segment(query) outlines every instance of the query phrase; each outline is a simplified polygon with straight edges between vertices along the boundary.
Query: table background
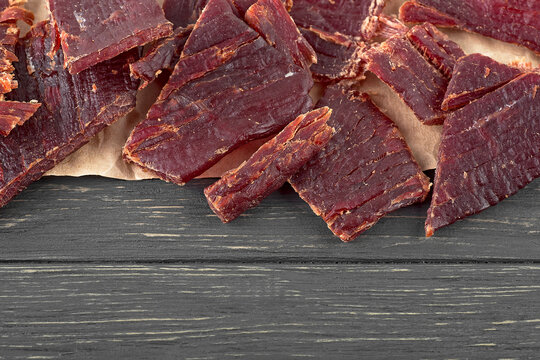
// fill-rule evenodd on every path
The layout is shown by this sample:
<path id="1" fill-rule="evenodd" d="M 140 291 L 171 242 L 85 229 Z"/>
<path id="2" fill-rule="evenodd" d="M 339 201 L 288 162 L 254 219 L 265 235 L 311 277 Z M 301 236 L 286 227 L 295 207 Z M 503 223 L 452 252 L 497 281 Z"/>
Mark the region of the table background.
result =
<path id="1" fill-rule="evenodd" d="M 536 180 L 519 193 L 482 213 L 441 230 L 427 240 L 423 235 L 423 225 L 428 203 L 403 209 L 389 215 L 351 244 L 341 243 L 287 185 L 233 223 L 223 226 L 209 209 L 201 192 L 212 180 L 196 180 L 182 187 L 155 180 L 127 182 L 96 177 L 45 177 L 0 210 L 0 359 L 53 359 L 60 358 L 131 359 L 342 358 L 537 358 L 540 351 L 540 180 Z"/>

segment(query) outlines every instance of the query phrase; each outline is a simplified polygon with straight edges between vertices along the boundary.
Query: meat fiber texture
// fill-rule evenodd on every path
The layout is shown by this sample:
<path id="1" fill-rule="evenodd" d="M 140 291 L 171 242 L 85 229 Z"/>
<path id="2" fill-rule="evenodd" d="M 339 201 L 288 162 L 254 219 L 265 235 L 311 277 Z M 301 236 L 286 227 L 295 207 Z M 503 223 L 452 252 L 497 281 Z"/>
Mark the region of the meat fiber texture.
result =
<path id="1" fill-rule="evenodd" d="M 85 146 L 47 173 L 49 175 L 75 176 L 96 175 L 129 180 L 136 180 L 156 177 L 154 174 L 142 171 L 138 166 L 125 162 L 121 157 L 123 146 L 136 124 L 144 119 L 149 108 L 159 94 L 163 85 L 162 78 L 153 82 L 138 93 L 136 110 L 107 128 L 96 136 Z M 420 123 L 410 108 L 404 104 L 396 93 L 372 74 L 367 72 L 366 79 L 355 85 L 356 88 L 369 94 L 374 103 L 397 124 L 423 170 L 435 169 L 442 126 L 425 126 Z M 452 29 L 441 29 L 467 53 L 480 53 L 486 55 L 502 63 L 510 63 L 516 59 L 520 59 L 537 67 L 540 58 L 527 48 L 485 37 L 475 33 Z M 252 154 L 266 140 L 262 139 L 251 142 L 237 149 L 228 155 L 206 172 L 199 176 L 203 177 L 219 177 L 226 171 L 238 166 Z M 27 7 L 34 12 L 37 21 L 46 19 L 49 15 L 44 0 L 32 0 Z M 384 10 L 384 14 L 395 17 L 404 0 L 389 0 Z M 315 101 L 320 97 L 320 89 L 311 93 Z"/>
<path id="2" fill-rule="evenodd" d="M 75 74 L 96 64 L 112 58 L 126 51 L 172 34 L 172 24 L 166 20 L 162 9 L 155 0 L 48 0 L 53 19 L 59 30 L 62 47 L 65 55 L 64 63 L 71 73 Z"/>
<path id="3" fill-rule="evenodd" d="M 13 65 L 18 59 L 15 53 L 15 46 L 18 40 L 19 30 L 16 24 L 18 20 L 26 22 L 28 24 L 32 24 L 34 18 L 32 13 L 22 7 L 13 5 L 7 1 L 0 5 L 0 76 L 0 135 L 7 136 L 16 126 L 20 126 L 30 118 L 37 110 L 40 106 L 38 102 L 27 103 L 12 101 L 4 101 L 5 94 L 18 87 L 18 83 L 14 78 L 13 72 L 15 69 Z M 26 1 L 21 1 L 19 5 L 23 5 Z"/>
<path id="4" fill-rule="evenodd" d="M 63 54 L 56 42 L 58 37 L 51 24 L 44 22 L 36 25 L 23 42 L 18 45 L 16 53 L 20 61 L 15 64 L 20 87 L 8 95 L 9 99 L 15 101 L 29 101 L 36 98 L 43 103 L 34 116 L 22 125 L 17 127 L 6 137 L 0 138 L 0 206 L 4 206 L 8 201 L 74 151 L 80 147 L 101 130 L 129 112 L 135 107 L 135 96 L 138 83 L 130 78 L 128 63 L 134 60 L 136 53 L 131 52 L 91 68 L 76 75 L 70 75 L 63 65 Z"/>
<path id="5" fill-rule="evenodd" d="M 425 226 L 426 236 L 431 236 L 435 231 L 456 221 L 479 212 L 497 203 L 515 193 L 540 175 L 540 73 L 528 73 L 522 75 L 496 90 L 456 111 L 445 121 L 435 179 L 434 193 Z"/>
<path id="6" fill-rule="evenodd" d="M 502 64 L 490 58 L 480 54 L 472 54 L 463 57 L 458 60 L 455 67 L 442 104 L 442 110 L 450 110 L 459 108 L 481 97 L 485 94 L 505 84 L 523 73 L 522 69 Z"/>
<path id="7" fill-rule="evenodd" d="M 126 143 L 124 154 L 126 159 L 155 174 L 162 179 L 182 185 L 207 170 L 234 149 L 250 141 L 267 137 L 278 132 L 299 115 L 312 108 L 312 101 L 308 94 L 313 84 L 308 67 L 314 57 L 313 51 L 301 35 L 279 0 L 260 0 L 247 11 L 244 18 L 240 17 L 235 8 L 226 0 L 211 0 L 204 10 L 184 47 L 183 53 L 170 78 L 144 121 L 137 126 Z"/>
<path id="8" fill-rule="evenodd" d="M 211 208 L 223 222 L 230 222 L 247 210 L 256 206 L 266 197 L 279 188 L 309 160 L 329 142 L 335 130 L 326 124 L 333 111 L 327 107 L 322 107 L 300 116 L 284 128 L 280 133 L 263 145 L 245 162 L 239 167 L 225 173 L 220 180 L 205 189 L 205 195 Z"/>
<path id="9" fill-rule="evenodd" d="M 451 72 L 457 58 L 464 54 L 459 46 L 429 24 L 415 26 L 404 36 L 392 37 L 381 44 L 368 50 L 364 56 L 367 63 L 367 68 L 388 85 L 397 93 L 416 115 L 419 121 L 426 125 L 441 125 L 447 115 L 441 108 L 449 80 L 447 74 Z"/>
<path id="10" fill-rule="evenodd" d="M 499 40 L 524 46 L 540 55 L 540 0 L 413 0 L 406 2 L 400 10 L 400 18 L 405 21 L 414 23 L 427 21 L 443 27 L 454 27 L 488 36 Z"/>
<path id="11" fill-rule="evenodd" d="M 368 95 L 344 89 L 336 85 L 327 89 L 317 106 L 330 108 L 334 111 L 328 123 L 337 131 L 326 147 L 289 180 L 294 189 L 327 224 L 330 230 L 344 241 L 351 241 L 372 226 L 382 217 L 388 213 L 402 207 L 425 200 L 430 188 L 429 179 L 425 176 L 395 124 L 372 103 Z"/>

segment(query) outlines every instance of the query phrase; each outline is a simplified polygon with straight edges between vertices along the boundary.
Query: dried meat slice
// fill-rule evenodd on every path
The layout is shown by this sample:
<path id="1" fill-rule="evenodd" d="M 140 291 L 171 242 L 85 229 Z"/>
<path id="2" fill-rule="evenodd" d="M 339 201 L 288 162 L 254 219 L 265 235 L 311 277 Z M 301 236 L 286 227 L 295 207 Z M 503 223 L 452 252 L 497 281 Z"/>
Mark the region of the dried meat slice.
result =
<path id="1" fill-rule="evenodd" d="M 357 81 L 364 78 L 365 69 L 363 59 L 363 54 L 367 46 L 362 42 L 353 41 L 349 37 L 339 34 L 332 34 L 313 29 L 306 29 L 300 28 L 302 34 L 315 51 L 318 62 L 311 65 L 310 69 L 315 80 L 324 83 L 332 83 L 344 80 L 350 80 Z"/>
<path id="2" fill-rule="evenodd" d="M 428 22 L 445 27 L 455 27 L 465 30 L 474 32 L 506 42 L 520 44 L 540 54 L 540 0 L 534 0 L 449 0 L 411 0 L 402 5 L 400 9 L 400 18 L 407 22 L 417 23 Z"/>
<path id="3" fill-rule="evenodd" d="M 396 37 L 387 40 L 379 46 L 372 48 L 366 52 L 367 69 L 372 72 L 381 80 L 391 87 L 403 100 L 408 107 L 412 109 L 419 120 L 426 125 L 437 125 L 443 123 L 447 114 L 440 109 L 448 84 L 448 79 L 441 72 L 425 59 L 407 39 Z"/>
<path id="4" fill-rule="evenodd" d="M 173 36 L 166 38 L 160 40 L 146 55 L 136 62 L 130 65 L 131 73 L 135 78 L 142 80 L 140 88 L 144 88 L 151 82 L 156 79 L 159 74 L 164 70 L 172 71 L 179 59 L 187 39 L 191 32 L 192 27 L 188 25 L 188 28 L 176 28 Z"/>
<path id="5" fill-rule="evenodd" d="M 426 23 L 421 25 L 413 27 L 408 33 L 407 35 L 412 44 L 437 68 L 445 75 L 450 78 L 455 65 L 458 59 L 466 55 L 458 44 L 451 40 L 443 33 L 436 29 L 436 27 L 429 23 Z"/>
<path id="6" fill-rule="evenodd" d="M 435 231 L 456 221 L 477 213 L 497 203 L 515 193 L 540 175 L 540 73 L 526 73 L 503 86 L 451 114 L 445 121 L 439 153 L 433 196 L 425 226 L 426 236 L 432 236 Z"/>
<path id="7" fill-rule="evenodd" d="M 327 106 L 333 109 L 332 117 L 327 124 L 335 128 L 336 132 L 325 148 L 312 159 L 295 175 L 289 180 L 292 186 L 309 205 L 317 215 L 321 216 L 333 233 L 344 241 L 350 241 L 372 226 L 384 215 L 399 208 L 424 200 L 429 192 L 429 179 L 424 175 L 395 124 L 372 103 L 368 95 L 363 94 L 334 85 L 327 89 L 317 106 Z"/>
<path id="8" fill-rule="evenodd" d="M 356 40 L 362 41 L 371 39 L 374 35 L 377 29 L 377 16 L 381 14 L 387 0 L 368 0 L 362 1 L 340 0 L 294 0 L 291 12 L 291 15 L 298 26 L 306 29 L 313 28 L 330 33 L 338 33 L 349 36 Z"/>
<path id="9" fill-rule="evenodd" d="M 165 0 L 163 3 L 163 8 L 166 18 L 171 22 L 172 22 L 175 28 L 179 27 L 184 28 L 191 24 L 195 24 L 206 4 L 209 0 Z"/>
<path id="10" fill-rule="evenodd" d="M 124 157 L 165 180 L 183 184 L 205 171 L 234 149 L 252 140 L 263 138 L 278 132 L 299 115 L 312 108 L 312 101 L 308 94 L 313 84 L 310 72 L 295 62 L 290 53 L 280 46 L 274 47 L 243 21 L 227 1 L 211 0 L 205 8 L 187 43 L 182 56 L 169 80 L 145 119 L 134 130 L 124 148 Z M 227 37 L 220 34 L 220 43 L 213 45 L 217 41 L 212 38 L 215 28 L 206 25 L 212 22 L 211 14 L 215 14 L 221 23 L 214 23 L 218 28 L 230 30 Z M 261 3 L 280 2 L 277 0 L 265 0 Z M 194 36 L 201 37 L 192 42 Z M 206 48 L 202 44 L 212 44 Z"/>
<path id="11" fill-rule="evenodd" d="M 232 221 L 247 210 L 256 206 L 266 197 L 279 188 L 309 160 L 325 146 L 331 138 L 334 130 L 326 124 L 332 112 L 328 107 L 323 107 L 300 116 L 284 128 L 280 133 L 263 145 L 246 161 L 237 168 L 226 172 L 220 180 L 205 189 L 205 195 L 211 208 L 224 223 Z"/>
<path id="12" fill-rule="evenodd" d="M 501 86 L 502 86 L 523 73 L 521 69 L 509 66 L 498 62 L 486 56 L 479 54 L 470 54 L 458 60 L 441 106 L 444 111 L 456 109 L 465 106 L 470 102 L 477 99 Z"/>
<path id="13" fill-rule="evenodd" d="M 96 64 L 112 58 L 135 47 L 141 46 L 158 39 L 172 35 L 172 24 L 166 20 L 163 11 L 155 0 L 48 0 L 53 19 L 60 32 L 61 43 L 65 56 L 65 65 L 73 75 L 78 73 Z"/>
<path id="14" fill-rule="evenodd" d="M 0 135 L 7 136 L 18 125 L 22 125 L 31 118 L 41 105 L 40 103 L 34 102 L 27 102 L 29 103 L 14 101 L 0 101 Z"/>
<path id="15" fill-rule="evenodd" d="M 27 102 L 36 99 L 44 103 L 33 116 L 21 126 L 17 126 L 7 137 L 0 138 L 0 206 L 4 205 L 27 186 L 88 141 L 95 134 L 132 110 L 135 106 L 138 83 L 130 78 L 128 63 L 136 59 L 136 51 L 127 53 L 72 76 L 63 66 L 63 53 L 59 49 L 51 59 L 48 54 L 57 47 L 53 26 L 48 23 L 40 23 L 33 27 L 23 43 L 19 45 L 16 53 L 20 61 L 15 64 L 18 78 L 21 86 L 8 95 L 10 100 Z"/>

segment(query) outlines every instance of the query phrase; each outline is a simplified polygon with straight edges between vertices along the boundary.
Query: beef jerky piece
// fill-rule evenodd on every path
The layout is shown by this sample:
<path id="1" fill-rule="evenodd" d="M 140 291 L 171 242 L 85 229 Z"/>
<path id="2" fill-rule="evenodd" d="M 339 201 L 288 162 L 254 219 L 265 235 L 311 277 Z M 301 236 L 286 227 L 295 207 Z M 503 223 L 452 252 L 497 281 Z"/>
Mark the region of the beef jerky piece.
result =
<path id="1" fill-rule="evenodd" d="M 433 125 L 442 124 L 446 115 L 441 109 L 441 105 L 448 83 L 448 79 L 425 59 L 413 46 L 407 39 L 395 37 L 387 40 L 378 47 L 374 47 L 366 52 L 367 69 L 374 73 L 377 77 L 391 87 L 403 100 L 407 106 L 411 108 L 419 120 L 426 125 Z"/>
<path id="2" fill-rule="evenodd" d="M 405 3 L 400 9 L 400 18 L 407 22 L 429 22 L 435 25 L 447 27 L 455 27 L 507 42 L 522 45 L 540 54 L 540 0 L 534 0 L 448 0 L 412 0 Z"/>
<path id="3" fill-rule="evenodd" d="M 279 188 L 309 160 L 325 146 L 333 135 L 333 129 L 326 124 L 332 112 L 329 108 L 325 107 L 300 116 L 284 128 L 279 134 L 263 145 L 246 161 L 237 168 L 226 172 L 219 181 L 208 187 L 204 191 L 210 207 L 224 223 L 232 221 L 245 211 L 256 206 L 266 197 Z"/>
<path id="4" fill-rule="evenodd" d="M 458 44 L 450 40 L 449 38 L 430 23 L 424 23 L 426 24 L 415 26 L 409 31 L 407 35 L 412 44 L 435 66 L 445 75 L 450 78 L 455 65 L 458 59 L 465 55 L 464 52 Z"/>
<path id="5" fill-rule="evenodd" d="M 315 80 L 325 83 L 333 83 L 342 80 L 359 80 L 363 78 L 365 70 L 362 56 L 366 46 L 364 43 L 355 41 L 344 35 L 338 34 L 331 34 L 321 31 L 313 29 L 310 30 L 301 28 L 300 30 L 302 34 L 315 51 L 317 58 L 317 63 L 312 64 L 310 68 Z"/>
<path id="6" fill-rule="evenodd" d="M 377 28 L 377 16 L 380 15 L 387 0 L 369 0 L 361 1 L 339 0 L 294 0 L 291 12 L 291 15 L 299 27 L 308 28 L 315 28 L 330 33 L 339 33 L 350 36 L 356 40 L 370 40 L 374 35 Z"/>
<path id="7" fill-rule="evenodd" d="M 503 86 L 451 114 L 445 121 L 439 153 L 433 196 L 425 226 L 426 236 L 432 236 L 435 231 L 456 221 L 477 213 L 497 203 L 515 193 L 540 175 L 540 73 L 530 73 L 522 75 Z"/>
<path id="8" fill-rule="evenodd" d="M 0 22 L 4 23 L 5 22 L 15 22 L 19 20 L 23 21 L 29 25 L 32 25 L 34 18 L 33 13 L 23 8 L 16 6 L 10 6 L 0 11 Z"/>
<path id="9" fill-rule="evenodd" d="M 414 159 L 410 150 L 395 124 L 372 103 L 368 95 L 345 89 L 335 85 L 328 88 L 317 106 L 328 106 L 334 110 L 328 125 L 335 128 L 336 132 L 325 148 L 312 159 L 295 175 L 290 179 L 291 185 L 310 206 L 316 214 L 322 217 L 332 232 L 344 241 L 350 241 L 372 226 L 384 215 L 399 208 L 424 200 L 429 192 L 430 183 Z"/>
<path id="10" fill-rule="evenodd" d="M 35 26 L 27 36 L 23 44 L 19 45 L 16 53 L 19 59 L 15 66 L 21 86 L 8 95 L 10 100 L 27 102 L 36 99 L 44 103 L 33 116 L 21 126 L 17 126 L 7 137 L 0 138 L 0 206 L 5 205 L 9 200 L 71 153 L 79 148 L 98 132 L 135 108 L 137 83 L 130 78 L 128 63 L 136 56 L 136 51 L 127 53 L 72 76 L 63 66 L 63 53 L 59 49 L 51 59 L 47 54 L 57 47 L 53 26 L 47 23 L 40 23 Z M 27 69 L 32 69 L 32 74 L 28 73 Z"/>
<path id="11" fill-rule="evenodd" d="M 377 30 L 375 36 L 381 36 L 386 39 L 396 36 L 405 36 L 410 29 L 398 19 L 392 16 L 389 16 L 382 14 L 378 16 L 378 25 Z"/>
<path id="12" fill-rule="evenodd" d="M 31 118 L 41 105 L 36 102 L 31 103 L 27 103 L 15 101 L 0 101 L 0 135 L 7 136 L 17 125 L 21 125 Z"/>
<path id="13" fill-rule="evenodd" d="M 308 94 L 313 84 L 309 71 L 295 63 L 289 52 L 278 46 L 274 48 L 237 16 L 237 12 L 226 1 L 210 0 L 188 40 L 183 54 L 166 85 L 145 119 L 134 130 L 124 148 L 124 157 L 165 180 L 183 184 L 205 171 L 234 149 L 250 141 L 266 137 L 279 131 L 298 116 L 312 108 L 312 101 Z M 210 38 L 204 41 L 192 42 L 191 49 L 187 48 L 197 29 L 201 37 L 208 36 L 202 29 L 207 28 L 209 33 L 213 35 L 213 28 L 206 26 L 210 14 L 221 14 L 220 21 L 228 23 L 217 23 L 217 27 L 230 29 L 228 38 L 215 45 L 199 50 L 191 55 L 186 55 L 186 51 L 192 51 L 203 43 L 215 42 Z"/>
<path id="14" fill-rule="evenodd" d="M 245 21 L 254 29 L 271 45 L 284 53 L 289 53 L 294 62 L 308 70 L 311 64 L 317 62 L 317 58 L 313 49 L 300 32 L 280 0 L 259 0 L 249 8 L 245 14 Z"/>
<path id="15" fill-rule="evenodd" d="M 131 73 L 135 78 L 142 80 L 140 88 L 144 88 L 151 82 L 156 79 L 159 74 L 164 70 L 172 71 L 179 59 L 185 43 L 192 29 L 192 25 L 187 28 L 179 28 L 175 29 L 174 35 L 170 37 L 161 40 L 142 58 L 138 61 L 130 65 Z"/>
<path id="16" fill-rule="evenodd" d="M 472 54 L 459 59 L 458 61 L 447 89 L 442 106 L 442 110 L 450 110 L 459 108 L 481 97 L 487 93 L 507 83 L 521 74 L 522 70 L 498 62 L 486 56 L 479 54 Z"/>
<path id="17" fill-rule="evenodd" d="M 164 18 L 163 11 L 155 0 L 49 0 L 50 9 L 54 20 L 60 31 L 61 44 L 65 55 L 65 65 L 73 75 L 96 64 L 114 57 L 126 51 L 172 34 L 172 24 Z"/>

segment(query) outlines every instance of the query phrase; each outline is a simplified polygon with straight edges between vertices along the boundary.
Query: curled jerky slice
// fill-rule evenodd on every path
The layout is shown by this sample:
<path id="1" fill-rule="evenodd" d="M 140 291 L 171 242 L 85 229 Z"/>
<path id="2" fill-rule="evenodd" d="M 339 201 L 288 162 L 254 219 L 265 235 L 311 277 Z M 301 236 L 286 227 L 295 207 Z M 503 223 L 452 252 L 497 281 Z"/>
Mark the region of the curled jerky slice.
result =
<path id="1" fill-rule="evenodd" d="M 327 106 L 334 110 L 328 124 L 334 128 L 336 133 L 323 150 L 316 155 L 296 174 L 290 180 L 291 185 L 310 206 L 317 215 L 321 216 L 333 233 L 344 241 L 352 240 L 371 227 L 384 215 L 399 208 L 424 200 L 429 192 L 430 183 L 414 159 L 410 150 L 395 124 L 372 103 L 369 96 L 334 85 L 328 88 L 317 106 Z"/>
<path id="2" fill-rule="evenodd" d="M 62 47 L 65 55 L 65 66 L 69 69 L 70 73 L 75 74 L 96 64 L 114 57 L 126 51 L 172 34 L 172 24 L 166 20 L 162 9 L 155 0 L 48 0 L 53 19 L 59 30 Z"/>
<path id="3" fill-rule="evenodd" d="M 442 110 L 451 110 L 459 108 L 481 97 L 487 93 L 505 84 L 523 73 L 521 69 L 509 66 L 498 62 L 486 56 L 479 54 L 473 54 L 462 57 L 458 60 L 455 67 L 442 104 Z"/>
<path id="4" fill-rule="evenodd" d="M 435 231 L 456 221 L 479 212 L 497 203 L 515 193 L 540 175 L 540 73 L 526 73 L 503 86 L 451 114 L 445 122 L 439 153 L 433 196 L 425 226 L 426 236 L 431 236 Z"/>
<path id="5" fill-rule="evenodd" d="M 526 47 L 540 54 L 540 2 L 535 0 L 412 0 L 404 3 L 400 9 L 400 18 L 407 22 L 418 23 L 429 22 L 435 25 L 446 27 L 453 27 L 474 32 L 503 41 L 518 44 Z"/>
<path id="6" fill-rule="evenodd" d="M 241 18 L 235 8 L 224 0 L 211 0 L 205 8 L 186 44 L 182 55 L 166 85 L 145 119 L 134 130 L 124 148 L 124 157 L 161 178 L 181 185 L 199 175 L 216 163 L 228 153 L 247 142 L 277 133 L 298 116 L 312 108 L 312 101 L 308 94 L 313 84 L 310 72 L 302 64 L 307 64 L 308 58 L 298 62 L 298 55 L 306 56 L 303 50 L 291 50 L 290 46 L 301 42 L 289 42 L 291 38 L 297 39 L 298 30 L 288 15 L 280 23 L 281 29 L 270 30 L 265 26 L 257 30 L 264 32 L 269 31 L 268 36 L 262 37 Z M 250 14 L 251 7 L 245 17 L 271 14 L 273 6 L 282 6 L 279 0 L 261 0 L 257 3 L 268 10 Z M 291 37 L 280 39 L 280 33 L 289 29 Z M 215 33 L 217 28 L 228 30 L 224 33 Z M 272 24 L 262 18 L 260 23 Z"/>
<path id="7" fill-rule="evenodd" d="M 332 112 L 328 107 L 323 107 L 300 116 L 288 125 L 277 135 L 258 149 L 250 158 L 237 168 L 225 173 L 219 181 L 206 188 L 204 192 L 211 208 L 223 222 L 228 222 L 233 220 L 248 209 L 256 206 L 266 197 L 274 191 L 278 189 L 310 159 L 326 145 L 332 136 L 334 130 L 326 124 Z"/>
<path id="8" fill-rule="evenodd" d="M 6 137 L 0 137 L 0 206 L 5 205 L 8 201 L 70 154 L 90 140 L 95 134 L 132 110 L 135 106 L 138 82 L 130 78 L 128 63 L 136 59 L 136 52 L 125 53 L 118 57 L 93 67 L 76 75 L 71 75 L 63 66 L 63 54 L 61 50 L 54 52 L 52 58 L 47 55 L 57 48 L 57 36 L 52 25 L 45 22 L 34 26 L 23 42 L 17 46 L 16 54 L 20 60 L 15 65 L 20 87 L 6 96 L 11 100 L 27 102 L 36 99 L 43 104 L 32 117 L 22 125 L 17 127 Z"/>

